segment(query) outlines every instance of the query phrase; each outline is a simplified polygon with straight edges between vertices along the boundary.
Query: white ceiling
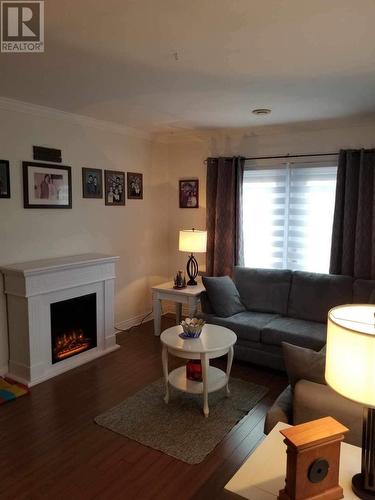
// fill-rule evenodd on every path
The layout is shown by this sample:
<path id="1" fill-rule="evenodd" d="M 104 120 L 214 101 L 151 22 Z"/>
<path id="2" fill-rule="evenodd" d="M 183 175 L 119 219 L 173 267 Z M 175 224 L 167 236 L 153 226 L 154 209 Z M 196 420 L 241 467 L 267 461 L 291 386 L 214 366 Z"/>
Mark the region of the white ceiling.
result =
<path id="1" fill-rule="evenodd" d="M 375 111 L 375 0 L 56 0 L 46 0 L 46 50 L 44 54 L 0 54 L 0 95 L 151 131 L 227 127 L 241 127 L 365 115 Z M 274 113 L 266 117 L 255 117 L 249 110 L 258 107 L 271 107 Z"/>

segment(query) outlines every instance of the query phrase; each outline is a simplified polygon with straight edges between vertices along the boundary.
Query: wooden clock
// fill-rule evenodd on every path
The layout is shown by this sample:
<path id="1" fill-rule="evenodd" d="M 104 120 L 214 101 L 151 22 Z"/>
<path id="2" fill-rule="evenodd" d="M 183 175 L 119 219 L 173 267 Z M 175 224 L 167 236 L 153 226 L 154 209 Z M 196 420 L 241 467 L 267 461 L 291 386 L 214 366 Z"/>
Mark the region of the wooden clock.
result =
<path id="1" fill-rule="evenodd" d="M 331 417 L 326 417 L 279 431 L 285 438 L 284 442 L 287 446 L 287 466 L 285 488 L 279 492 L 278 500 L 337 500 L 343 498 L 343 490 L 339 483 L 339 467 L 341 442 L 348 429 Z"/>

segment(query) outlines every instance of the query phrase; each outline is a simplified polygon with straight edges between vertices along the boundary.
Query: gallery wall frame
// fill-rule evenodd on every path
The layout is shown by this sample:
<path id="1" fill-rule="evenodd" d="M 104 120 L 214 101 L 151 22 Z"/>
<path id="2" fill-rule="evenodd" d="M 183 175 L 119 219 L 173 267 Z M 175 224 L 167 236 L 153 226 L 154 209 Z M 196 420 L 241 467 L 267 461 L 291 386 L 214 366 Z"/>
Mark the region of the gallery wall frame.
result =
<path id="1" fill-rule="evenodd" d="M 104 170 L 104 188 L 105 206 L 125 206 L 125 191 L 126 187 L 125 182 L 125 172 L 109 170 Z"/>
<path id="2" fill-rule="evenodd" d="M 179 208 L 199 208 L 199 179 L 180 179 L 179 182 Z"/>
<path id="3" fill-rule="evenodd" d="M 55 165 L 29 161 L 22 162 L 23 172 L 23 184 L 24 208 L 72 209 L 72 191 L 71 166 Z"/>
<path id="4" fill-rule="evenodd" d="M 99 199 L 103 198 L 103 173 L 101 169 L 82 167 L 82 194 L 83 198 Z"/>
<path id="5" fill-rule="evenodd" d="M 0 160 L 0 198 L 9 198 L 11 197 L 10 186 L 10 172 L 9 161 L 7 160 Z"/>

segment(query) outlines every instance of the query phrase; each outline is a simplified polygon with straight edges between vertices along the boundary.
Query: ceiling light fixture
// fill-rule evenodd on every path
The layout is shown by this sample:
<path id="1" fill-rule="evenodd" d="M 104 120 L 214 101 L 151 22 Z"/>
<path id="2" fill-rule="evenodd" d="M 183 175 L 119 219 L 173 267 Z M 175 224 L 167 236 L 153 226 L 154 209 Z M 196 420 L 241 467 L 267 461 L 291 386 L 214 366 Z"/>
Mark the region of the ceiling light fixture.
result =
<path id="1" fill-rule="evenodd" d="M 257 109 L 253 109 L 252 112 L 253 114 L 258 115 L 266 115 L 271 113 L 271 109 L 265 108 L 259 108 Z"/>

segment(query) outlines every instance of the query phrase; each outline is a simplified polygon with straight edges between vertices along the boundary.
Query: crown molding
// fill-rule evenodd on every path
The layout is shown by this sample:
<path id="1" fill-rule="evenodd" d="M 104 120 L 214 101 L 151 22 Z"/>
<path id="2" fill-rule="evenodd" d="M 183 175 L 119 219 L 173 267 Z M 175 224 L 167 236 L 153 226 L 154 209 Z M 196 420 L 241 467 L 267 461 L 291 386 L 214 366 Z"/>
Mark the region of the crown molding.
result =
<path id="1" fill-rule="evenodd" d="M 220 140 L 224 140 L 228 138 L 238 139 L 286 134 L 322 131 L 323 130 L 329 130 L 364 127 L 375 127 L 375 113 L 367 113 L 369 114 L 334 119 L 316 120 L 300 122 L 295 122 L 265 125 L 258 126 L 223 128 L 213 128 L 167 131 L 155 133 L 154 138 L 155 142 L 169 144 L 189 142 L 206 142 L 212 139 Z"/>
<path id="2" fill-rule="evenodd" d="M 101 130 L 147 140 L 152 141 L 152 134 L 135 128 L 107 121 L 97 119 L 83 115 L 64 111 L 58 109 L 12 99 L 0 96 L 0 110 L 30 114 L 30 115 L 63 120 L 86 127 L 89 127 Z"/>

